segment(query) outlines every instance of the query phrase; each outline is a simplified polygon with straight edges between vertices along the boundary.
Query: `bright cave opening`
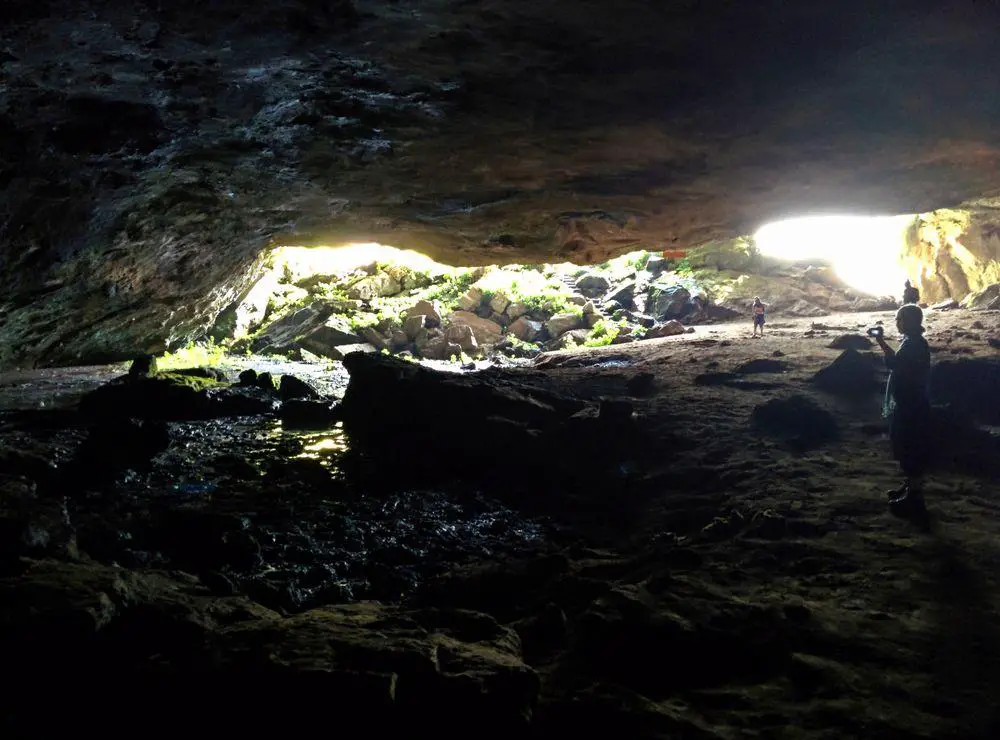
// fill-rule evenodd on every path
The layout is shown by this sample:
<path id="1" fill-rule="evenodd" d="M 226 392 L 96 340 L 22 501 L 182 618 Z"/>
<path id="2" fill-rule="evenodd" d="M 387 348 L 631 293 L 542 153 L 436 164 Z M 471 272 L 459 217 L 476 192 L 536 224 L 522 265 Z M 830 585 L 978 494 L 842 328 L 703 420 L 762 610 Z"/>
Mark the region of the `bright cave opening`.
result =
<path id="1" fill-rule="evenodd" d="M 904 265 L 906 238 L 916 216 L 906 215 L 878 217 L 825 215 L 795 218 L 764 225 L 754 235 L 754 241 L 762 256 L 793 261 L 819 260 L 830 264 L 838 278 L 849 287 L 873 296 L 894 296 L 901 293 L 904 281 L 913 277 L 907 274 Z"/>

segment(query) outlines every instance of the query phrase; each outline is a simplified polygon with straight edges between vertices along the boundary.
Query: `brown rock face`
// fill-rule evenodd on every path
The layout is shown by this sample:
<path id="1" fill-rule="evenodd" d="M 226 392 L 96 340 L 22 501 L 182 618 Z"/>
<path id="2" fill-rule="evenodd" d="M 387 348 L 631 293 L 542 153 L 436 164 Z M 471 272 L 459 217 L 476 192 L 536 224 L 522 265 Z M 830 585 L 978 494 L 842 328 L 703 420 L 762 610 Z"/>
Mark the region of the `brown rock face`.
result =
<path id="1" fill-rule="evenodd" d="M 0 366 L 88 361 L 154 350 L 196 336 L 245 290 L 268 243 L 314 244 L 377 240 L 459 264 L 547 261 L 595 262 L 638 247 L 676 249 L 749 232 L 768 220 L 820 210 L 891 213 L 924 212 L 999 192 L 997 108 L 990 94 L 1000 76 L 994 4 L 907 2 L 874 7 L 865 0 L 821 4 L 563 0 L 541 4 L 524 0 L 401 2 L 291 0 L 142 3 L 7 0 L 0 38 Z"/>

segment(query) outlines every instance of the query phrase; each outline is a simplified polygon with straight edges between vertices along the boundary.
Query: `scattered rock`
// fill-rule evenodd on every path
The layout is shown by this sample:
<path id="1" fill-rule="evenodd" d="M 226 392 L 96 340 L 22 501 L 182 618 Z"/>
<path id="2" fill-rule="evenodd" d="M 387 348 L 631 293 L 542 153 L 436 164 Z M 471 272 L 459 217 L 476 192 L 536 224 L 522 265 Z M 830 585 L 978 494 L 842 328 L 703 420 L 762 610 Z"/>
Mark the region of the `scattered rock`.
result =
<path id="1" fill-rule="evenodd" d="M 661 325 L 656 326 L 649 330 L 645 335 L 644 339 L 660 338 L 674 336 L 686 333 L 686 329 L 682 323 L 676 320 L 671 320 Z"/>
<path id="2" fill-rule="evenodd" d="M 575 284 L 578 291 L 583 295 L 589 298 L 596 298 L 601 296 L 608 292 L 611 286 L 609 281 L 605 276 L 592 272 L 585 274 L 576 280 Z"/>
<path id="3" fill-rule="evenodd" d="M 979 291 L 971 293 L 961 300 L 961 307 L 972 309 L 977 308 L 990 308 L 992 303 L 1000 297 L 1000 284 L 995 283 L 986 287 Z M 941 303 L 946 303 L 949 301 L 944 301 Z"/>
<path id="4" fill-rule="evenodd" d="M 785 398 L 772 399 L 755 407 L 752 413 L 752 423 L 763 432 L 784 440 L 794 448 L 802 450 L 817 447 L 836 438 L 838 430 L 834 417 L 808 397 L 800 395 L 793 395 Z"/>
<path id="5" fill-rule="evenodd" d="M 509 320 L 513 321 L 529 313 L 529 308 L 524 303 L 514 302 L 508 306 L 505 312 Z"/>
<path id="6" fill-rule="evenodd" d="M 545 328 L 548 330 L 550 337 L 557 338 L 569 331 L 577 329 L 581 327 L 583 323 L 582 314 L 565 312 L 567 313 L 558 313 L 554 315 L 545 323 Z"/>
<path id="7" fill-rule="evenodd" d="M 352 331 L 347 321 L 341 317 L 335 316 L 327 319 L 324 323 L 297 339 L 297 344 L 306 349 L 318 355 L 329 357 L 336 353 L 336 347 L 360 343 L 362 339 Z"/>
<path id="8" fill-rule="evenodd" d="M 812 380 L 822 390 L 839 395 L 852 396 L 861 396 L 873 393 L 878 387 L 875 372 L 875 359 L 868 353 L 863 354 L 853 349 L 847 349 L 829 365 L 816 373 Z"/>
<path id="9" fill-rule="evenodd" d="M 456 360 L 460 357 L 463 350 L 459 344 L 448 340 L 446 336 L 440 335 L 432 338 L 425 343 L 420 349 L 421 356 L 427 359 L 444 360 Z M 470 328 L 466 326 L 462 328 Z"/>
<path id="10" fill-rule="evenodd" d="M 498 291 L 489 299 L 489 305 L 492 311 L 498 314 L 503 314 L 511 303 L 508 297 L 503 293 Z"/>
<path id="11" fill-rule="evenodd" d="M 440 326 L 442 321 L 439 309 L 435 303 L 427 300 L 421 300 L 405 311 L 405 315 L 408 319 L 413 316 L 421 315 L 425 316 L 425 325 L 429 328 L 435 328 Z"/>
<path id="12" fill-rule="evenodd" d="M 238 377 L 238 384 L 242 386 L 256 386 L 258 374 L 254 369 L 248 369 L 241 372 Z"/>
<path id="13" fill-rule="evenodd" d="M 500 340 L 503 330 L 500 325 L 488 319 L 484 319 L 466 311 L 454 311 L 449 318 L 451 324 L 464 324 L 471 328 L 479 346 L 492 345 Z"/>
<path id="14" fill-rule="evenodd" d="M 861 351 L 867 350 L 873 347 L 873 343 L 865 336 L 857 334 L 843 334 L 835 339 L 827 345 L 827 348 L 845 350 L 849 349 Z"/>
<path id="15" fill-rule="evenodd" d="M 663 256 L 657 255 L 651 255 L 647 260 L 645 268 L 649 273 L 658 274 L 665 270 L 667 266 L 667 260 Z"/>
<path id="16" fill-rule="evenodd" d="M 445 331 L 444 336 L 448 343 L 454 344 L 459 346 L 460 350 L 471 356 L 476 354 L 479 348 L 477 340 L 471 327 L 466 324 L 451 324 Z"/>
<path id="17" fill-rule="evenodd" d="M 403 331 L 409 341 L 416 341 L 422 332 L 426 334 L 427 324 L 427 315 L 415 314 L 407 317 L 403 324 Z"/>
<path id="18" fill-rule="evenodd" d="M 636 281 L 632 279 L 628 279 L 618 284 L 609 290 L 602 299 L 602 305 L 613 304 L 617 304 L 617 308 L 630 309 L 633 305 L 633 298 L 636 288 Z M 604 310 L 609 313 L 609 308 Z"/>
<path id="19" fill-rule="evenodd" d="M 463 296 L 459 299 L 458 304 L 461 311 L 468 312 L 472 312 L 481 306 L 484 298 L 483 291 L 474 286 L 469 288 Z"/>
<path id="20" fill-rule="evenodd" d="M 392 296 L 402 292 L 402 285 L 386 272 L 380 271 L 368 277 L 363 278 L 347 288 L 348 297 L 356 300 L 369 301 L 375 298 Z"/>
<path id="21" fill-rule="evenodd" d="M 683 316 L 688 312 L 691 293 L 684 287 L 680 285 L 661 286 L 655 285 L 650 288 L 647 309 L 648 313 L 660 320 L 673 319 Z"/>
<path id="22" fill-rule="evenodd" d="M 952 310 L 958 308 L 960 303 L 953 299 L 945 299 L 928 307 L 931 310 L 939 311 Z"/>

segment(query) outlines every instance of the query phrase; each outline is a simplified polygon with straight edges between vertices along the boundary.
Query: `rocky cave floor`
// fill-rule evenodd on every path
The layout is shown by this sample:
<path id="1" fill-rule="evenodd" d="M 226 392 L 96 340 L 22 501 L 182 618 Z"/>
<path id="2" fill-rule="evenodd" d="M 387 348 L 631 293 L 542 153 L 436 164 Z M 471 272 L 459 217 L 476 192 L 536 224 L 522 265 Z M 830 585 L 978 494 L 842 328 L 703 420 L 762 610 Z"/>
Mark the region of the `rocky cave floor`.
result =
<path id="1" fill-rule="evenodd" d="M 330 720 L 384 730 L 493 737 L 562 735 L 691 738 L 986 738 L 1000 735 L 1000 612 L 998 575 L 997 423 L 1000 311 L 927 311 L 928 336 L 938 370 L 935 401 L 949 404 L 935 435 L 939 463 L 926 489 L 932 524 L 929 534 L 888 514 L 884 492 L 898 483 L 879 404 L 879 365 L 864 347 L 822 383 L 813 377 L 843 354 L 827 345 L 893 314 L 838 314 L 816 319 L 771 318 L 764 339 L 751 339 L 749 322 L 698 327 L 694 334 L 630 344 L 543 354 L 533 365 L 419 380 L 426 391 L 410 408 L 393 400 L 392 380 L 371 374 L 343 425 L 375 434 L 349 443 L 341 423 L 324 430 L 288 431 L 272 415 L 169 423 L 169 448 L 106 482 L 79 485 L 57 475 L 88 434 L 72 405 L 78 395 L 116 376 L 121 368 L 73 368 L 0 375 L 4 547 L 0 607 L 5 664 L 21 685 L 5 693 L 5 720 L 15 735 L 77 725 L 102 700 L 115 700 L 120 721 L 157 716 L 153 734 L 185 728 L 299 731 Z M 321 376 L 301 363 L 274 363 L 273 373 L 293 371 L 331 397 L 343 396 L 346 371 Z M 357 404 L 371 403 L 369 418 L 359 422 Z M 38 713 L 55 699 L 67 712 Z M 631 405 L 634 421 L 614 416 Z M 366 363 L 400 362 L 368 355 Z"/>

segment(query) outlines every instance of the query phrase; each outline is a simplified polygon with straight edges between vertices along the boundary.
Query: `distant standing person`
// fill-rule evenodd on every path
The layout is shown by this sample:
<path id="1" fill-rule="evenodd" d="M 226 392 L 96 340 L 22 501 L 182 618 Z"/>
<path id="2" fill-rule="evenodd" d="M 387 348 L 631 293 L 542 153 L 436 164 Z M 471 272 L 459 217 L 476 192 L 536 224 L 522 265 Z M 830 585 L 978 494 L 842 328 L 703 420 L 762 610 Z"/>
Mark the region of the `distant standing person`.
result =
<path id="1" fill-rule="evenodd" d="M 755 296 L 753 300 L 752 308 L 753 326 L 753 335 L 755 338 L 759 327 L 761 337 L 763 338 L 765 321 L 766 305 L 762 303 L 759 297 Z"/>
<path id="2" fill-rule="evenodd" d="M 880 331 L 874 335 L 885 356 L 886 365 L 890 371 L 882 412 L 889 420 L 889 429 L 893 455 L 898 462 L 905 479 L 903 485 L 889 493 L 890 508 L 894 515 L 919 520 L 926 525 L 926 513 L 922 489 L 922 479 L 926 471 L 931 450 L 928 436 L 931 424 L 929 395 L 930 353 L 922 324 L 923 313 L 919 306 L 910 303 L 901 307 L 896 313 L 896 325 L 903 338 L 896 352 L 886 342 Z"/>
<path id="3" fill-rule="evenodd" d="M 902 302 L 903 305 L 910 304 L 918 304 L 920 299 L 920 294 L 918 289 L 911 284 L 910 280 L 906 280 L 904 284 L 904 288 Z"/>

